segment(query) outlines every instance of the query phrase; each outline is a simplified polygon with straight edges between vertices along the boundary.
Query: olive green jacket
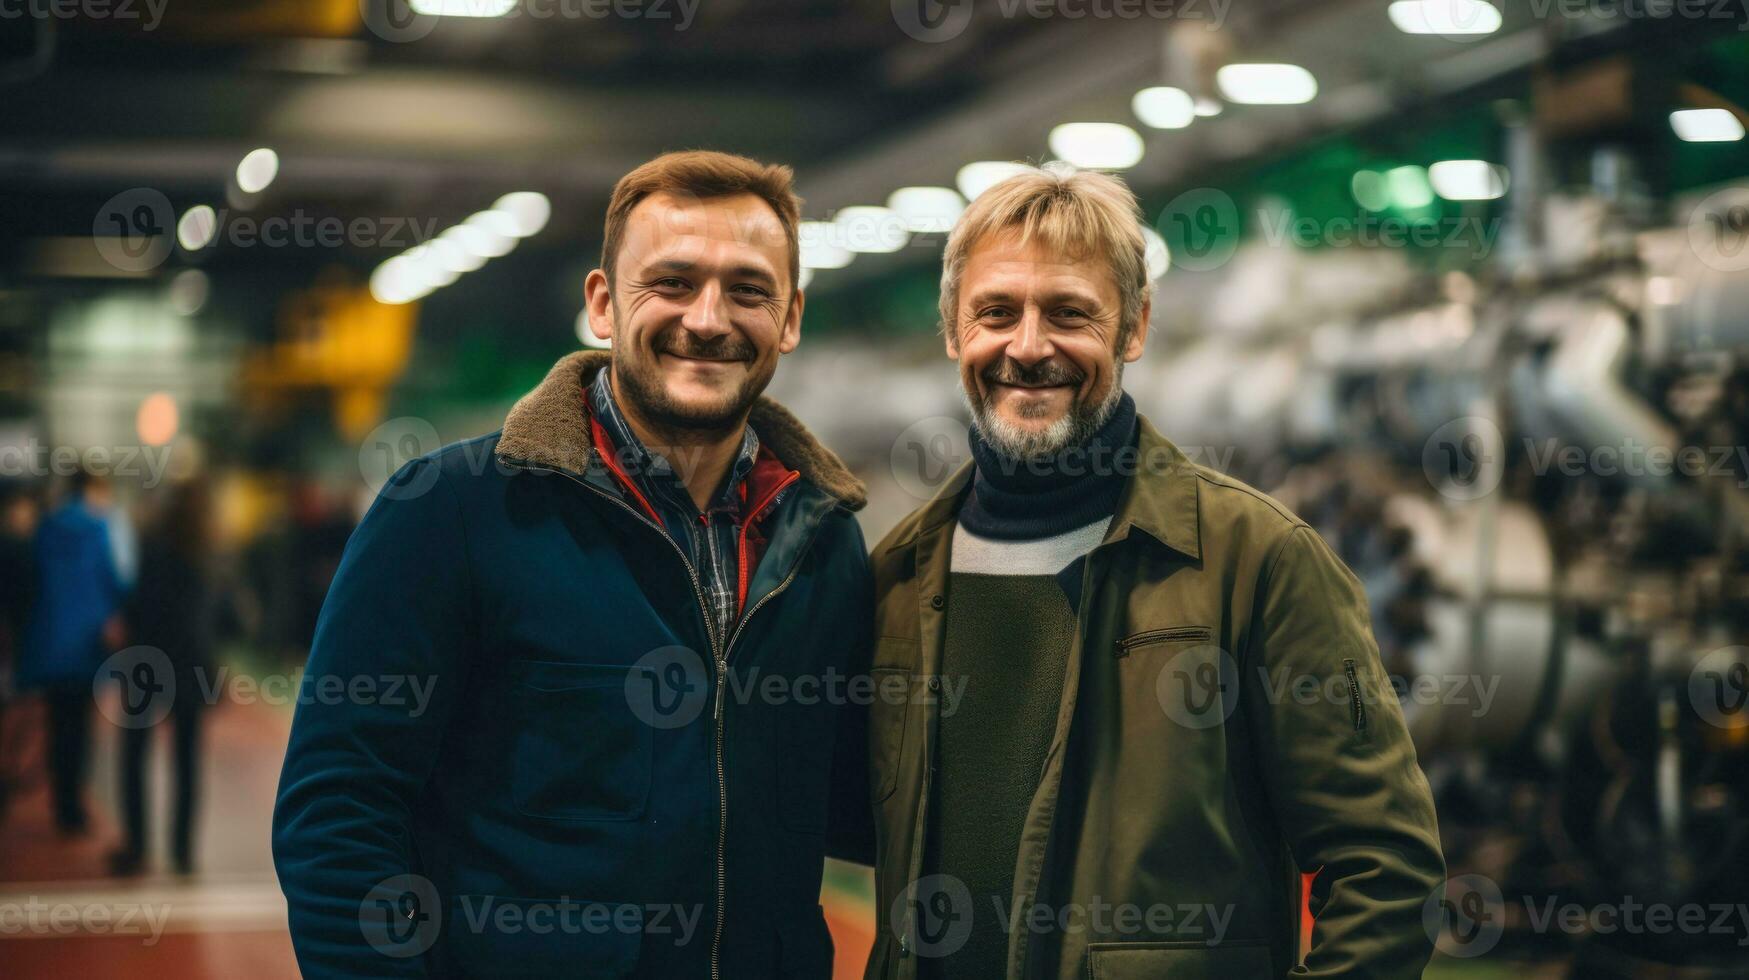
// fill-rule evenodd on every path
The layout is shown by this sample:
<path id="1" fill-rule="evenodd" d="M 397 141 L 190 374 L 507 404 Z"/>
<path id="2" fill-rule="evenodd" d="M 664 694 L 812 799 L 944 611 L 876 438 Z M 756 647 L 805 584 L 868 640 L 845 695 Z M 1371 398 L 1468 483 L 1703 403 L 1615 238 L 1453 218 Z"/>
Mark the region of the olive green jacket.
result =
<path id="1" fill-rule="evenodd" d="M 1433 946 L 1422 920 L 1425 901 L 1445 876 L 1431 794 L 1378 656 L 1360 583 L 1309 526 L 1266 495 L 1191 461 L 1142 419 L 1135 470 L 1104 541 L 1083 562 L 1078 605 L 1079 641 L 1067 659 L 1061 709 L 1022 833 L 1011 908 L 1008 978 L 1420 977 Z M 970 477 L 969 463 L 934 499 L 902 521 L 873 551 L 877 607 L 873 668 L 877 690 L 914 693 L 874 698 L 868 728 L 875 823 L 878 930 L 866 976 L 899 980 L 916 976 L 919 956 L 950 952 L 963 915 L 994 915 L 940 877 L 923 877 L 922 846 L 938 717 L 954 686 L 979 680 L 940 677 L 954 517 Z M 1301 962 L 1302 872 L 1314 872 L 1310 950 Z"/>

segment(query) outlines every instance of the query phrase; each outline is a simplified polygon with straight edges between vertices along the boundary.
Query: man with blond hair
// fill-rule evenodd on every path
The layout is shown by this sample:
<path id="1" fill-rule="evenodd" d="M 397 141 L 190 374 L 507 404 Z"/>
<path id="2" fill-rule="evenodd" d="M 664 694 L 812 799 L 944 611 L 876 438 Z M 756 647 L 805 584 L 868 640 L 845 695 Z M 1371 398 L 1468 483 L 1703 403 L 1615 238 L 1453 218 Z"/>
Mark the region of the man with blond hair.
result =
<path id="1" fill-rule="evenodd" d="M 601 265 L 584 282 L 590 326 L 613 350 L 567 354 L 509 413 L 500 431 L 419 457 L 393 476 L 350 540 L 321 615 L 281 777 L 272 843 L 299 964 L 306 977 L 830 978 L 834 951 L 818 902 L 827 832 L 835 806 L 868 822 L 862 731 L 837 741 L 846 677 L 866 655 L 871 585 L 855 511 L 865 503 L 863 486 L 784 409 L 759 395 L 801 336 L 796 200 L 789 169 L 720 153 L 685 152 L 655 158 L 619 180 L 608 207 Z M 857 777 L 847 799 L 832 797 L 833 754 Z"/>
<path id="2" fill-rule="evenodd" d="M 940 302 L 943 333 L 973 419 L 970 463 L 875 547 L 875 677 L 904 676 L 925 690 L 960 689 L 958 698 L 872 704 L 869 731 L 877 845 L 877 942 L 867 971 L 870 978 L 1419 977 L 1432 948 L 1422 911 L 1444 872 L 1430 792 L 1378 658 L 1360 585 L 1313 530 L 1270 497 L 1189 460 L 1140 415 L 1121 385 L 1123 365 L 1142 356 L 1151 310 L 1138 208 L 1128 188 L 1110 175 L 1033 170 L 1001 182 L 972 202 L 946 243 Z M 1302 875 L 1310 875 L 1311 944 L 1302 954 Z"/>

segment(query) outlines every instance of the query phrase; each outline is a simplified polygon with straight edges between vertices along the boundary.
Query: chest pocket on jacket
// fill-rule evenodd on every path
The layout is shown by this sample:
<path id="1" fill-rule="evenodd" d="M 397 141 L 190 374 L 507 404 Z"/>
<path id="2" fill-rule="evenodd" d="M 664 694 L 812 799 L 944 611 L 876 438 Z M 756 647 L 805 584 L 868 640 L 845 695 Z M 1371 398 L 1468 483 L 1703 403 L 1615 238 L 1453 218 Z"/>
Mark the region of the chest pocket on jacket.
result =
<path id="1" fill-rule="evenodd" d="M 576 820 L 632 820 L 641 817 L 650 790 L 653 746 L 652 727 L 633 715 L 626 685 L 630 670 L 623 666 L 566 664 L 517 660 L 510 665 L 511 682 L 507 707 L 514 720 L 510 781 L 512 801 L 521 813 L 538 818 Z"/>

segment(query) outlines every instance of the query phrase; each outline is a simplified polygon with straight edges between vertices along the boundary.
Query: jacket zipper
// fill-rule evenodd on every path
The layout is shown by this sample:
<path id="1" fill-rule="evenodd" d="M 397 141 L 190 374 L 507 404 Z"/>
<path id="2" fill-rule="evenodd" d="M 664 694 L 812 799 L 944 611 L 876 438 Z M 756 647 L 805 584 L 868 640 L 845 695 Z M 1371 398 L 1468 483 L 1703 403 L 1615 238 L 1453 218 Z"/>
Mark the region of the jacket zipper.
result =
<path id="1" fill-rule="evenodd" d="M 568 471 L 532 465 L 522 464 L 524 469 L 561 475 L 625 510 L 636 519 L 655 530 L 669 543 L 686 568 L 704 619 L 715 659 L 716 675 L 716 699 L 714 725 L 714 757 L 719 796 L 719 829 L 716 857 L 717 914 L 710 959 L 711 980 L 720 980 L 720 949 L 725 917 L 726 885 L 725 859 L 727 816 L 726 778 L 723 749 L 724 727 L 724 704 L 728 654 L 752 615 L 787 588 L 801 569 L 799 560 L 783 581 L 741 616 L 727 642 L 718 654 L 718 638 L 712 609 L 706 597 L 696 570 L 684 552 L 662 527 L 621 500 L 587 483 Z M 794 482 L 793 478 L 784 482 L 772 496 Z"/>
<path id="2" fill-rule="evenodd" d="M 716 858 L 716 886 L 717 902 L 716 931 L 711 948 L 710 967 L 712 980 L 720 979 L 720 945 L 724 916 L 723 906 L 726 895 L 726 874 L 724 850 L 726 845 L 727 802 L 723 755 L 723 702 L 726 692 L 727 648 L 720 648 L 712 608 L 704 592 L 696 569 L 680 547 L 663 528 L 623 501 L 584 481 L 568 471 L 539 466 L 527 465 L 527 469 L 561 475 L 623 509 L 639 521 L 657 531 L 670 545 L 686 569 L 706 625 L 707 635 L 711 644 L 716 678 L 716 698 L 713 747 L 719 794 L 719 829 Z M 591 450 L 591 458 L 595 458 L 595 451 Z"/>
<path id="3" fill-rule="evenodd" d="M 1358 682 L 1356 664 L 1355 660 L 1350 658 L 1344 658 L 1343 663 L 1349 690 L 1353 727 L 1356 733 L 1365 734 L 1367 722 L 1364 703 Z"/>
<path id="4" fill-rule="evenodd" d="M 1178 626 L 1144 631 L 1116 640 L 1117 653 L 1120 657 L 1126 655 L 1135 648 L 1153 643 L 1187 639 L 1211 639 L 1213 630 L 1205 626 Z"/>

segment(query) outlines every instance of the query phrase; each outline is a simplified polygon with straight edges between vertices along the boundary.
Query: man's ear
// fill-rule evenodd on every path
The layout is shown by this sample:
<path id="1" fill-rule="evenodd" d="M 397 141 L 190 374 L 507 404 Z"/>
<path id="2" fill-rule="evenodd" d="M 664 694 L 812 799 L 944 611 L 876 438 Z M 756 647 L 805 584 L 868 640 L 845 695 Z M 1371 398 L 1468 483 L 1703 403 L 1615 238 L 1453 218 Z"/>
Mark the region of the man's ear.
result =
<path id="1" fill-rule="evenodd" d="M 778 345 L 779 355 L 791 353 L 799 344 L 802 318 L 805 301 L 805 291 L 797 288 L 786 311 Z"/>
<path id="2" fill-rule="evenodd" d="M 958 360 L 957 337 L 957 324 L 944 324 L 942 332 L 947 355 L 950 359 Z"/>
<path id="3" fill-rule="evenodd" d="M 1125 362 L 1133 362 L 1139 359 L 1143 351 L 1147 333 L 1150 325 L 1151 297 L 1144 300 L 1139 312 L 1137 323 L 1127 339 L 1123 355 Z"/>
<path id="4" fill-rule="evenodd" d="M 613 330 L 611 288 L 605 273 L 602 269 L 598 268 L 587 273 L 584 285 L 587 312 L 590 331 L 600 340 L 611 342 Z"/>

